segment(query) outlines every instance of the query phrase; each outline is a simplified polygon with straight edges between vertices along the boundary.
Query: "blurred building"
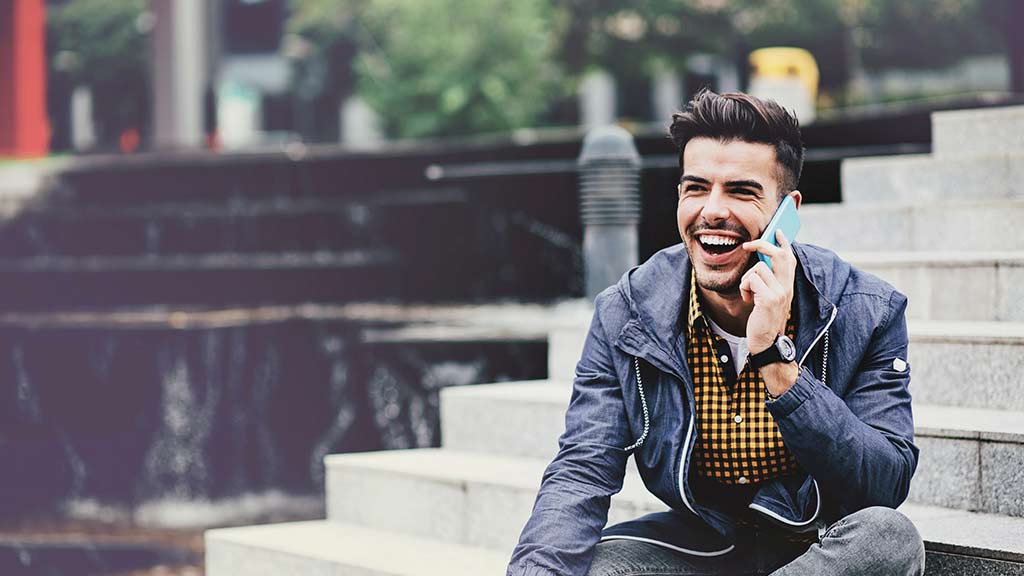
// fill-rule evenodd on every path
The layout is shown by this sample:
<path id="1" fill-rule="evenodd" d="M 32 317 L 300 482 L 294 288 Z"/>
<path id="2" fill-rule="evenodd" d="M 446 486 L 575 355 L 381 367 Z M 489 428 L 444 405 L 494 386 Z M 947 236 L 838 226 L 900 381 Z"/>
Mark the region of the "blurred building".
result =
<path id="1" fill-rule="evenodd" d="M 361 146 L 377 144 L 383 137 L 375 113 L 357 96 L 354 63 L 359 53 L 354 41 L 322 54 L 299 35 L 288 35 L 289 0 L 145 0 L 146 11 L 134 24 L 150 51 L 143 87 L 124 88 L 138 93 L 128 121 L 124 110 L 111 109 L 109 94 L 93 93 L 89 87 L 24 72 L 47 67 L 47 56 L 28 47 L 39 46 L 45 7 L 54 10 L 75 0 L 0 0 L 0 83 L 0 98 L 15 99 L 11 104 L 0 99 L 0 151 L 44 151 L 48 135 L 47 115 L 52 125 L 52 148 L 59 150 L 132 150 L 140 146 L 159 149 L 210 147 L 229 149 L 276 147 L 293 140 Z M 538 126 L 589 127 L 620 121 L 632 124 L 662 124 L 699 88 L 707 86 L 717 91 L 748 90 L 777 99 L 805 122 L 812 121 L 820 104 L 819 92 L 833 97 L 834 85 L 826 85 L 831 61 L 821 59 L 821 90 L 800 88 L 808 83 L 795 80 L 806 66 L 760 63 L 750 67 L 740 38 L 734 54 L 691 53 L 665 56 L 665 64 L 636 66 L 600 62 L 580 80 L 576 94 L 555 102 L 550 111 L 536 121 Z M 975 55 L 947 69 L 861 71 L 855 76 L 859 97 L 844 103 L 869 104 L 942 93 L 1006 92 L 1014 86 L 1006 54 Z M 49 90 L 49 115 L 35 108 Z M 50 54 L 51 64 L 61 55 Z"/>

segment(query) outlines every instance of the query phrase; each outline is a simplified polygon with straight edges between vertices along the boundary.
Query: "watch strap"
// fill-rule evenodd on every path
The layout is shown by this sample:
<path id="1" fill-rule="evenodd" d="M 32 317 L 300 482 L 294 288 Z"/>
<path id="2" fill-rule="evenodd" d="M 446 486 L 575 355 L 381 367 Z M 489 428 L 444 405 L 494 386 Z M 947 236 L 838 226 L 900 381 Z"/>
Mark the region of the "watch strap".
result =
<path id="1" fill-rule="evenodd" d="M 779 334 L 776 338 L 775 342 L 764 351 L 749 356 L 749 363 L 753 368 L 758 369 L 769 364 L 780 362 L 789 362 L 795 359 L 793 343 L 786 336 Z M 789 358 L 784 355 L 782 350 L 784 348 L 790 351 Z"/>

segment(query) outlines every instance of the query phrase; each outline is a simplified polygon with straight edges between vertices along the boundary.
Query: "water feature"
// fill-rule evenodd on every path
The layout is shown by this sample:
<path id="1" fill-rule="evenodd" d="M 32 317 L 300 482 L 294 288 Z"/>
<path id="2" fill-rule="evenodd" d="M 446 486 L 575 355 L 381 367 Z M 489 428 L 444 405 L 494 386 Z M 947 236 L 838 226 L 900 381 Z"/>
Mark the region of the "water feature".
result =
<path id="1" fill-rule="evenodd" d="M 436 337 L 404 331 L 400 312 L 378 318 L 343 308 L 291 308 L 248 310 L 232 316 L 220 312 L 157 312 L 120 318 L 48 315 L 0 317 L 0 343 L 12 351 L 0 367 L 0 391 L 5 387 L 16 397 L 12 417 L 0 424 L 0 451 L 22 450 L 29 436 L 17 426 L 29 426 L 37 440 L 36 458 L 12 470 L 4 480 L 10 491 L 24 496 L 19 513 L 49 502 L 78 517 L 109 518 L 165 526 L 244 519 L 236 506 L 218 507 L 221 502 L 247 502 L 247 513 L 257 515 L 262 494 L 267 506 L 289 508 L 285 500 L 294 496 L 293 509 L 310 511 L 309 498 L 319 494 L 323 480 L 322 457 L 330 452 L 435 446 L 439 443 L 438 391 L 445 386 L 544 377 L 546 369 L 546 339 L 535 329 L 508 329 L 512 313 L 506 313 L 506 332 L 481 338 L 480 325 L 495 318 L 493 309 L 483 311 L 471 326 L 464 320 L 472 307 L 456 308 L 464 316 Z M 444 309 L 428 310 L 425 315 L 438 314 L 433 323 L 421 317 L 417 326 L 445 326 Z M 472 330 L 467 337 L 457 338 L 458 330 Z"/>

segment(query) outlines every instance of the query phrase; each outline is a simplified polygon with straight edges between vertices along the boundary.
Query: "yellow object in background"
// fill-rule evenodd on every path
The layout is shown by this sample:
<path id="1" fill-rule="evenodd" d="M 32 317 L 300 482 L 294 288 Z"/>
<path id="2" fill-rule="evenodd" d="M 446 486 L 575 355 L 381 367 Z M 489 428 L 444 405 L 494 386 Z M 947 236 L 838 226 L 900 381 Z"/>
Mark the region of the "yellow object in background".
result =
<path id="1" fill-rule="evenodd" d="M 756 96 L 772 98 L 785 107 L 793 110 L 802 122 L 808 122 L 814 118 L 819 82 L 819 70 L 815 59 L 809 51 L 800 48 L 786 47 L 772 47 L 755 50 L 749 54 L 749 62 L 751 69 L 750 93 Z"/>

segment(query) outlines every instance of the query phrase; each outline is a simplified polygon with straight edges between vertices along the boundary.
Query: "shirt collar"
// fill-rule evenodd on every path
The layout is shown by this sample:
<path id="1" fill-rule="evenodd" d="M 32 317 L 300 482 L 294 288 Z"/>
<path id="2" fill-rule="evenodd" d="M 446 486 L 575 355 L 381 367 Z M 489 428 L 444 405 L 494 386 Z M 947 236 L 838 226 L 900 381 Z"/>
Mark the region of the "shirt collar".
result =
<path id="1" fill-rule="evenodd" d="M 704 317 L 701 309 L 694 269 L 691 267 L 690 289 L 688 313 L 688 326 L 692 329 L 697 319 Z"/>

